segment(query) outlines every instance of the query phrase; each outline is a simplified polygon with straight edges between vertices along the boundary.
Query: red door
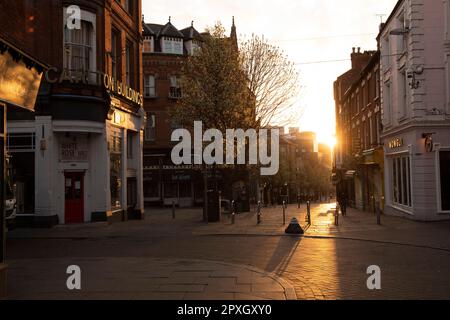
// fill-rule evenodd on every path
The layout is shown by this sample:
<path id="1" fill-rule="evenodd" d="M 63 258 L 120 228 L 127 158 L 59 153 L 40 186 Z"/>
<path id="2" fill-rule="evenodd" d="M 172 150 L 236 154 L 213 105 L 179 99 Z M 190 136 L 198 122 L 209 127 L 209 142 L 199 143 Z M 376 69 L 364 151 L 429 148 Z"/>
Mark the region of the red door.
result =
<path id="1" fill-rule="evenodd" d="M 66 172 L 65 175 L 65 223 L 68 224 L 83 223 L 84 221 L 84 173 L 78 172 Z"/>

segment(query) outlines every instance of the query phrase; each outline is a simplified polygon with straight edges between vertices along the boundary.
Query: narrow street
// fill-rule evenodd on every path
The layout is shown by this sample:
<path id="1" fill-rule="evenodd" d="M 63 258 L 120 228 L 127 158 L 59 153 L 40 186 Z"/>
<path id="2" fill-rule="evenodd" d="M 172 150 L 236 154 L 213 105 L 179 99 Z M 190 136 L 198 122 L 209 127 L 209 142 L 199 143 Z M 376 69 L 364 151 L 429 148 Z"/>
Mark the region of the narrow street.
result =
<path id="1" fill-rule="evenodd" d="M 375 216 L 350 209 L 346 218 L 340 217 L 340 227 L 334 227 L 333 203 L 312 206 L 312 223 L 303 237 L 285 236 L 281 208 L 264 208 L 262 225 L 257 226 L 255 212 L 238 216 L 234 226 L 226 215 L 221 223 L 205 225 L 201 221 L 201 210 L 176 210 L 176 220 L 172 219 L 171 210 L 147 210 L 145 221 L 132 221 L 109 225 L 105 223 L 56 227 L 50 230 L 36 229 L 18 229 L 10 232 L 7 245 L 9 270 L 9 299 L 60 299 L 225 299 L 439 299 L 450 295 L 450 241 L 448 237 L 450 223 L 429 224 L 414 222 L 392 217 L 383 217 L 383 226 L 377 226 Z M 66 270 L 69 265 L 79 265 L 82 271 L 82 290 L 76 294 L 66 289 Z M 382 291 L 367 290 L 367 268 L 372 265 L 380 266 L 382 273 Z M 299 211 L 296 206 L 289 207 L 286 214 L 287 223 L 295 216 L 305 225 L 305 205 Z"/>

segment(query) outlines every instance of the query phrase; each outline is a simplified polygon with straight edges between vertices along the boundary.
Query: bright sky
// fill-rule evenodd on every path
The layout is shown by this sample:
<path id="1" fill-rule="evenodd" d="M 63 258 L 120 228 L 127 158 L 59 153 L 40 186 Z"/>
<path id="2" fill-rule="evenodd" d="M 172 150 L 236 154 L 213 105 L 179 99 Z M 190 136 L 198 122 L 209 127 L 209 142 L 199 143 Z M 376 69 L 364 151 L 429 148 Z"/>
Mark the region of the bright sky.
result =
<path id="1" fill-rule="evenodd" d="M 230 30 L 232 16 L 235 16 L 239 36 L 249 36 L 253 33 L 265 36 L 271 43 L 279 46 L 288 55 L 290 60 L 296 63 L 301 77 L 301 93 L 298 98 L 296 109 L 304 109 L 299 123 L 292 123 L 293 128 L 299 126 L 302 131 L 316 131 L 320 142 L 331 143 L 335 132 L 335 120 L 333 90 L 333 82 L 341 74 L 348 70 L 351 65 L 349 60 L 352 47 L 360 47 L 364 50 L 376 50 L 376 37 L 380 21 L 379 14 L 385 14 L 384 21 L 388 17 L 398 0 L 269 0 L 192 0 L 188 1 L 174 0 L 143 0 L 143 12 L 146 22 L 164 24 L 172 16 L 172 22 L 178 29 L 188 27 L 193 19 L 197 31 L 203 31 L 205 27 L 214 25 L 216 21 L 221 21 Z M 321 61 L 334 61 L 330 62 L 314 63 Z"/>

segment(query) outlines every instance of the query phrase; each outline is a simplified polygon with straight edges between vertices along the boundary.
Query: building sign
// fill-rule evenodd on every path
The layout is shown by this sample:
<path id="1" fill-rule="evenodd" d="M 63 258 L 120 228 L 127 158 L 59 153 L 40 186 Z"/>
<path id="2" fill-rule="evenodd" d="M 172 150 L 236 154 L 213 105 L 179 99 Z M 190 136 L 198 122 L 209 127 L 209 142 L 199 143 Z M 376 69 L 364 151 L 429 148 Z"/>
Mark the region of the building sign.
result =
<path id="1" fill-rule="evenodd" d="M 28 68 L 22 60 L 15 61 L 8 50 L 7 50 L 2 53 L 0 51 L 0 99 L 6 102 L 34 111 L 35 104 L 42 76 L 35 68 Z"/>
<path id="2" fill-rule="evenodd" d="M 404 144 L 404 143 L 403 139 L 399 138 L 398 138 L 396 139 L 395 139 L 389 142 L 389 147 L 390 149 L 394 149 L 401 148 Z"/>
<path id="3" fill-rule="evenodd" d="M 116 95 L 122 97 L 143 107 L 143 95 L 138 92 L 112 77 L 104 73 L 103 80 L 103 84 L 106 89 Z"/>
<path id="4" fill-rule="evenodd" d="M 88 162 L 88 148 L 87 143 L 83 142 L 75 141 L 65 141 L 60 144 L 60 161 L 65 162 Z"/>
<path id="5" fill-rule="evenodd" d="M 104 88 L 113 94 L 118 97 L 122 97 L 129 101 L 139 105 L 139 106 L 143 107 L 143 95 L 139 92 L 131 88 L 125 84 L 109 75 L 99 71 L 95 72 L 87 71 L 81 71 L 76 72 L 65 69 L 60 70 L 55 67 L 50 67 L 45 74 L 46 81 L 52 84 L 55 83 L 61 83 L 64 81 L 69 81 L 72 83 L 79 83 L 96 85 L 100 85 L 100 80 L 103 84 Z"/>

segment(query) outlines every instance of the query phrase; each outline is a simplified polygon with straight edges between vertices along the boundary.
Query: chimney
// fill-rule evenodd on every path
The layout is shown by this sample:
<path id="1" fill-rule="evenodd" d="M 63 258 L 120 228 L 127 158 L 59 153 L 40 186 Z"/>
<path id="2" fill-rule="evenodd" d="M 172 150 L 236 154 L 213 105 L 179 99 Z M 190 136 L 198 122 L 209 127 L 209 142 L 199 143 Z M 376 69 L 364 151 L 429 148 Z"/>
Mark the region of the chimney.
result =
<path id="1" fill-rule="evenodd" d="M 352 48 L 351 60 L 352 64 L 352 69 L 359 71 L 362 71 L 369 61 L 371 57 L 372 56 L 370 52 L 366 52 L 362 53 L 361 51 L 361 47 L 357 47 L 359 48 Z"/>

